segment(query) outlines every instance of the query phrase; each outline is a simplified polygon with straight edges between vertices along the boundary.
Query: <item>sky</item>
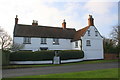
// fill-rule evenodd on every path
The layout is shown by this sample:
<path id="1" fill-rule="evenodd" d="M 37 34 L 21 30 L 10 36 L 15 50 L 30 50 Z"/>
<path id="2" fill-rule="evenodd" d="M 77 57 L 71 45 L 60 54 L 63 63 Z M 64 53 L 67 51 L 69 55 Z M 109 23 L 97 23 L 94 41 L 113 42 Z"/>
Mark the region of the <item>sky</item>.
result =
<path id="1" fill-rule="evenodd" d="M 9 35 L 13 36 L 13 31 L 15 23 L 15 18 L 17 14 L 19 19 L 18 24 L 26 24 L 31 25 L 33 20 L 37 20 L 38 21 L 38 25 L 50 26 L 57 27 L 61 27 L 64 19 L 66 20 L 66 27 L 69 28 L 74 28 L 77 30 L 87 26 L 88 16 L 89 14 L 93 16 L 94 20 L 95 27 L 98 29 L 102 36 L 106 37 L 110 37 L 110 32 L 112 31 L 112 27 L 118 25 L 118 1 L 120 0 L 0 0 L 0 25 L 4 30 L 8 32 Z"/>

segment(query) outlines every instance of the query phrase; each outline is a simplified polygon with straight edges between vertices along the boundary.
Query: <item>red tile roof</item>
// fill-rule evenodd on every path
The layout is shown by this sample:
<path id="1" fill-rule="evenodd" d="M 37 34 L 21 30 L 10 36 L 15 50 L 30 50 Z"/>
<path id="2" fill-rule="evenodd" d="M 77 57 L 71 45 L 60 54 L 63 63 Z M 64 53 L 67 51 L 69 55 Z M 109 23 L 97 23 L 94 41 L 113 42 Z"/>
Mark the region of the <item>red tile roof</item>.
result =
<path id="1" fill-rule="evenodd" d="M 73 39 L 72 40 L 72 41 L 76 41 L 81 39 L 82 35 L 83 37 L 84 35 L 90 26 L 86 26 L 88 27 L 85 27 L 77 31 L 76 32 Z"/>

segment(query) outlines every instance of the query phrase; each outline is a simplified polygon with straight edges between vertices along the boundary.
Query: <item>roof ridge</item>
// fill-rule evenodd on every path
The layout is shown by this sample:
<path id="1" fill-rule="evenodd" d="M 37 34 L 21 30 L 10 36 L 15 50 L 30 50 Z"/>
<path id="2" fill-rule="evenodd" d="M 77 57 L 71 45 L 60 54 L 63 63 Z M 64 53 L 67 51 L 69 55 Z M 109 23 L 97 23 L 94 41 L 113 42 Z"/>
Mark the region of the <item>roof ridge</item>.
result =
<path id="1" fill-rule="evenodd" d="M 48 26 L 39 25 L 36 27 L 44 27 L 49 28 L 53 28 L 64 29 L 62 27 L 58 27 Z M 16 25 L 25 26 L 31 26 L 33 25 L 22 24 L 18 24 Z M 67 28 L 65 29 L 70 29 L 73 30 L 71 29 L 77 30 L 74 28 Z"/>

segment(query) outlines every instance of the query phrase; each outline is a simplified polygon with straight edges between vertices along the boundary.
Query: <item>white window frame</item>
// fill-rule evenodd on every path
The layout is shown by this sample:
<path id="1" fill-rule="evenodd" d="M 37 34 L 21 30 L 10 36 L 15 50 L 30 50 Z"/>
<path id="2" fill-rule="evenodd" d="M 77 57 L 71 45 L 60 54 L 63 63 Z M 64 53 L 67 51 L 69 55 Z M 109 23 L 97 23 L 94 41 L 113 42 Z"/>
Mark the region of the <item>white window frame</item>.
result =
<path id="1" fill-rule="evenodd" d="M 78 48 L 78 41 L 76 41 L 75 44 L 75 48 Z"/>
<path id="2" fill-rule="evenodd" d="M 90 40 L 86 40 L 86 46 L 91 46 L 91 41 Z"/>
<path id="3" fill-rule="evenodd" d="M 98 31 L 95 31 L 95 36 L 98 36 Z"/>
<path id="4" fill-rule="evenodd" d="M 86 31 L 88 32 L 88 36 L 90 36 L 90 30 Z"/>
<path id="5" fill-rule="evenodd" d="M 41 38 L 41 44 L 47 44 L 47 38 Z"/>
<path id="6" fill-rule="evenodd" d="M 57 38 L 53 38 L 53 45 L 59 45 L 59 39 Z"/>
<path id="7" fill-rule="evenodd" d="M 31 38 L 29 37 L 24 37 L 23 39 L 23 43 L 26 44 L 31 44 Z"/>

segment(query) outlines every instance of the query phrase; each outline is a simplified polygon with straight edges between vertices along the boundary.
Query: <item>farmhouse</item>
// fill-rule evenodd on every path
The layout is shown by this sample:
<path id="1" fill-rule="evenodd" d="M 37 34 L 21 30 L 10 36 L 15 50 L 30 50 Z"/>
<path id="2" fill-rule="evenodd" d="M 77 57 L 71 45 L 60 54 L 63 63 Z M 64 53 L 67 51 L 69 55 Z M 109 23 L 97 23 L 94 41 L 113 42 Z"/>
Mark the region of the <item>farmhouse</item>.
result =
<path id="1" fill-rule="evenodd" d="M 75 28 L 67 28 L 65 20 L 63 22 L 61 27 L 54 27 L 38 25 L 38 21 L 33 20 L 33 21 L 32 25 L 18 24 L 18 18 L 16 15 L 15 22 L 14 32 L 13 39 L 14 43 L 23 44 L 24 44 L 24 48 L 20 50 L 30 50 L 34 51 L 43 50 L 83 50 L 85 55 L 84 60 L 99 59 L 103 59 L 103 39 L 101 35 L 97 29 L 94 25 L 94 20 L 92 16 L 93 15 L 89 15 L 88 22 L 88 26 L 85 27 L 77 31 L 76 32 Z"/>

